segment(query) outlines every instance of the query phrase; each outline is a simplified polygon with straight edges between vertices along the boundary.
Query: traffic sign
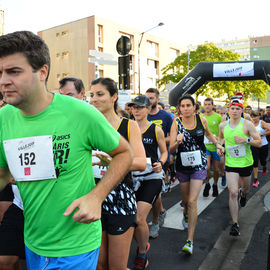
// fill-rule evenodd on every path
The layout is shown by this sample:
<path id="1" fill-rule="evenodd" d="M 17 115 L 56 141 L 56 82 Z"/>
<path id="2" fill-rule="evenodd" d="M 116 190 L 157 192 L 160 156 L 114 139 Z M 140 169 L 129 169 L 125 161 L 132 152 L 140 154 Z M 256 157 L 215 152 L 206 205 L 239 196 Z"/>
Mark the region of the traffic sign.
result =
<path id="1" fill-rule="evenodd" d="M 95 50 L 89 50 L 89 55 L 95 57 L 104 58 L 113 59 L 114 56 L 111 54 L 105 53 Z"/>
<path id="2" fill-rule="evenodd" d="M 97 64 L 112 65 L 117 65 L 118 63 L 117 61 L 111 60 L 107 60 L 96 58 L 88 58 L 88 62 Z"/>

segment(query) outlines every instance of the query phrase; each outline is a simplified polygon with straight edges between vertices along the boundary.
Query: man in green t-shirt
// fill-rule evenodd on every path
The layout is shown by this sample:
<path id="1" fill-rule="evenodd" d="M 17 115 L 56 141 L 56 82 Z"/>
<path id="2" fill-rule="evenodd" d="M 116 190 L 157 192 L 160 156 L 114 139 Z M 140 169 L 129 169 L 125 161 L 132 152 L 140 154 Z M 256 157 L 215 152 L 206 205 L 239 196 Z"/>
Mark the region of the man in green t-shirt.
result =
<path id="1" fill-rule="evenodd" d="M 216 146 L 205 137 L 205 141 L 207 160 L 208 158 L 207 165 L 207 177 L 205 181 L 205 187 L 203 193 L 204 198 L 209 196 L 209 191 L 211 188 L 210 183 L 209 185 L 209 180 L 211 176 L 211 163 L 212 165 L 213 171 L 213 175 L 214 183 L 212 187 L 213 187 L 213 197 L 217 197 L 218 195 L 218 187 L 217 185 L 219 177 L 219 167 L 220 157 L 217 153 L 217 149 Z M 212 98 L 206 98 L 204 101 L 204 106 L 205 112 L 201 115 L 206 118 L 210 132 L 215 136 L 218 137 L 219 133 L 219 125 L 221 122 L 221 116 L 213 110 L 214 108 L 214 103 Z"/>
<path id="2" fill-rule="evenodd" d="M 239 197 L 240 207 L 245 207 L 247 199 L 246 197 L 249 191 L 251 176 L 253 168 L 253 159 L 250 145 L 257 147 L 261 147 L 261 138 L 252 122 L 242 118 L 243 104 L 240 99 L 234 99 L 230 101 L 228 113 L 229 111 L 230 117 L 227 121 L 220 124 L 219 135 L 219 142 L 225 141 L 225 167 L 226 177 L 229 193 L 229 206 L 232 219 L 232 224 L 230 232 L 230 235 L 235 236 L 240 236 L 240 231 L 238 223 L 238 193 L 241 193 Z M 241 187 L 240 192 L 239 191 L 239 187 Z"/>
<path id="3" fill-rule="evenodd" d="M 20 191 L 24 206 L 25 226 L 24 234 L 25 238 L 27 266 L 28 270 L 35 270 L 42 269 L 46 264 L 49 269 L 96 269 L 99 248 L 101 241 L 101 228 L 100 219 L 102 202 L 110 192 L 126 174 L 131 164 L 132 155 L 128 143 L 111 126 L 103 116 L 93 107 L 82 101 L 65 96 L 48 92 L 46 87 L 50 66 L 49 48 L 40 37 L 28 31 L 21 31 L 5 35 L 0 37 L 0 85 L 4 100 L 7 104 L 0 112 L 0 191 L 4 188 L 8 181 L 11 172 Z M 92 167 L 92 148 L 98 148 L 112 156 L 112 161 L 106 174 L 96 187 Z"/>

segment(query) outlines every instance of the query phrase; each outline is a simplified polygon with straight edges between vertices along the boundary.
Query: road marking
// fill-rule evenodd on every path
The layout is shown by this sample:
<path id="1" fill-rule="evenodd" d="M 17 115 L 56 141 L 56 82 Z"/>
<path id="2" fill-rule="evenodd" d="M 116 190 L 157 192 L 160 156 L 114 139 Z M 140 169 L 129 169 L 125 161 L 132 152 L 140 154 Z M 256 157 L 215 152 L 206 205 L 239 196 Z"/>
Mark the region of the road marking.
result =
<path id="1" fill-rule="evenodd" d="M 184 228 L 182 224 L 183 214 L 183 210 L 180 204 L 181 200 L 173 206 L 167 210 L 167 214 L 164 223 L 163 227 L 176 229 L 183 230 L 184 230 Z M 212 189 L 210 190 L 210 194 L 208 198 L 203 197 L 203 195 L 204 185 L 203 185 L 199 195 L 197 205 L 198 211 L 198 215 L 203 212 L 203 210 L 207 208 L 208 205 L 214 201 L 215 197 L 212 197 L 211 194 Z M 219 194 L 224 191 L 224 187 L 221 186 L 221 177 L 218 182 L 218 188 Z M 173 187 L 178 186 L 179 189 L 178 181 L 176 181 L 173 186 Z M 213 182 L 213 178 L 211 178 L 209 182 L 212 186 Z"/>

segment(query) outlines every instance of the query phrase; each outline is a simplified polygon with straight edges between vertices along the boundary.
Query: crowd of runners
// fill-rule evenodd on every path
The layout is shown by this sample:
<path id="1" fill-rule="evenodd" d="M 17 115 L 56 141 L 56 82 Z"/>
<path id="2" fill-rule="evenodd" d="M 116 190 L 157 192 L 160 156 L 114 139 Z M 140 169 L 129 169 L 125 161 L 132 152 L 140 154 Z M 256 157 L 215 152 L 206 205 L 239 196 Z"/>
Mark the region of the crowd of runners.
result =
<path id="1" fill-rule="evenodd" d="M 160 103 L 159 92 L 156 88 L 148 88 L 144 95 L 138 96 L 123 109 L 117 105 L 118 95 L 117 84 L 111 78 L 99 78 L 92 81 L 90 88 L 90 100 L 86 101 L 84 83 L 78 77 L 66 77 L 59 81 L 59 93 L 51 93 L 46 86 L 50 69 L 50 56 L 48 47 L 40 37 L 30 32 L 22 31 L 0 36 L 0 85 L 1 89 L 0 136 L 0 270 L 21 270 L 20 260 L 26 259 L 27 270 L 56 269 L 73 270 L 77 269 L 126 270 L 132 241 L 136 240 L 137 248 L 134 264 L 134 270 L 146 269 L 149 263 L 147 253 L 151 252 L 149 238 L 157 238 L 166 217 L 161 194 L 165 192 L 169 196 L 170 185 L 175 181 L 179 182 L 182 196 L 183 226 L 187 231 L 186 242 L 178 249 L 188 254 L 193 255 L 193 242 L 197 221 L 197 201 L 202 187 L 204 197 L 219 195 L 218 180 L 223 188 L 228 187 L 231 224 L 230 235 L 236 237 L 240 235 L 238 220 L 239 207 L 245 207 L 250 186 L 257 188 L 259 184 L 259 160 L 263 169 L 262 176 L 267 174 L 268 143 L 270 136 L 270 105 L 265 110 L 254 110 L 249 106 L 244 106 L 244 96 L 238 92 L 223 106 L 215 106 L 213 98 L 205 98 L 203 104 L 198 104 L 191 95 L 181 96 L 176 107 Z M 152 221 L 147 224 L 149 212 L 152 211 Z M 213 175 L 213 186 L 209 181 Z M 251 184 L 252 173 L 254 180 Z"/>

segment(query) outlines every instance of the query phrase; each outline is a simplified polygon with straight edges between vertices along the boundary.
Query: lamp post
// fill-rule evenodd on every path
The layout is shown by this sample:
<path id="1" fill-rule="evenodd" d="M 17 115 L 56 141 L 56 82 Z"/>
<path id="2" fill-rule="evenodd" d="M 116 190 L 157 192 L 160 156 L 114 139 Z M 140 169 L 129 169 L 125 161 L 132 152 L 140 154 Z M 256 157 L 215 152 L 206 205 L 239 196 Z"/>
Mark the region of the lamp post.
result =
<path id="1" fill-rule="evenodd" d="M 140 40 L 138 44 L 138 89 L 139 93 L 138 91 L 139 95 L 140 95 L 140 89 L 141 91 L 140 86 L 141 88 L 140 83 L 141 79 L 140 78 L 140 48 L 143 37 L 145 33 L 150 31 L 160 26 L 162 26 L 165 24 L 161 22 L 159 24 L 145 31 L 140 34 Z"/>

